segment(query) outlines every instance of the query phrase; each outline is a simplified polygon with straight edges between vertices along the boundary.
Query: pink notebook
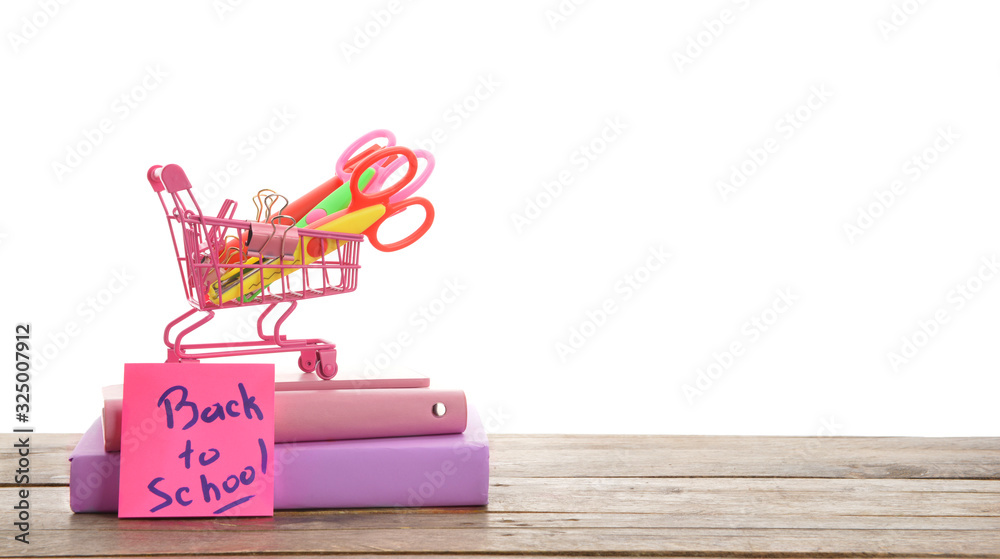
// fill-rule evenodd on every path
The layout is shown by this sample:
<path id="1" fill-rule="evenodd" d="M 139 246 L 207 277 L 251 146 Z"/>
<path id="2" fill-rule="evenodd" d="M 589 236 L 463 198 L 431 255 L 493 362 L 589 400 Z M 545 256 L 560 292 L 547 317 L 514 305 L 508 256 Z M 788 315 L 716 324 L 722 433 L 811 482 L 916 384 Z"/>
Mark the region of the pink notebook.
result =
<path id="1" fill-rule="evenodd" d="M 467 422 L 466 398 L 463 391 L 431 389 L 427 377 L 362 380 L 338 377 L 328 381 L 319 380 L 313 375 L 293 375 L 286 377 L 276 377 L 275 410 L 275 443 L 282 443 L 464 433 Z M 104 387 L 103 433 L 105 450 L 109 452 L 119 451 L 122 444 L 122 384 Z M 143 438 L 143 432 L 125 433 L 125 440 Z"/>

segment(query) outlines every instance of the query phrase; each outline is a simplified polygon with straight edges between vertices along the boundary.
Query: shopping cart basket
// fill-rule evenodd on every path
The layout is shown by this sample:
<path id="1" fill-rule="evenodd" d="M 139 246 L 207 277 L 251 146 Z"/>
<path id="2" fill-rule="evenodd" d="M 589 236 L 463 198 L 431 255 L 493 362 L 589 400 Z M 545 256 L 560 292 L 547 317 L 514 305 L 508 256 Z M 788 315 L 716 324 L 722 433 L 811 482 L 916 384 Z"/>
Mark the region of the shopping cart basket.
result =
<path id="1" fill-rule="evenodd" d="M 359 249 L 363 236 L 297 228 L 280 222 L 283 215 L 267 222 L 233 220 L 237 202 L 226 200 L 216 218 L 204 215 L 191 190 L 191 184 L 181 167 L 172 165 L 150 167 L 147 178 L 161 201 L 171 234 L 186 297 L 192 308 L 166 325 L 163 338 L 167 348 L 167 362 L 196 362 L 200 359 L 299 351 L 298 365 L 305 372 L 313 371 L 324 380 L 334 377 L 337 371 L 335 344 L 322 339 L 289 339 L 279 330 L 301 300 L 350 292 L 356 290 Z M 268 305 L 257 320 L 257 341 L 184 344 L 182 339 L 214 318 L 215 309 Z M 265 332 L 264 320 L 281 302 L 290 304 L 279 316 L 270 332 Z M 207 314 L 170 339 L 171 329 L 199 311 Z M 314 261 L 305 257 L 308 249 L 319 257 Z"/>

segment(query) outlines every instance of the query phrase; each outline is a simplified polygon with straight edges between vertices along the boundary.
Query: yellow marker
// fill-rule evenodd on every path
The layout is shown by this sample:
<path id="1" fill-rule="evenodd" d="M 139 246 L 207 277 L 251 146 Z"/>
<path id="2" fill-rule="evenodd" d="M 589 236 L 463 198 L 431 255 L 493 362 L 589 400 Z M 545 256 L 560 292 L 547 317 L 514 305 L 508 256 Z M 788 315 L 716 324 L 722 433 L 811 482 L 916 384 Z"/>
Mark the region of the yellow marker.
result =
<path id="1" fill-rule="evenodd" d="M 240 268 L 229 270 L 222 278 L 222 293 L 221 302 L 217 293 L 218 283 L 211 284 L 208 293 L 210 300 L 218 305 L 238 298 L 241 293 L 248 295 L 266 287 L 283 276 L 293 273 L 299 268 L 266 268 L 259 269 L 244 270 L 243 281 L 239 281 Z M 360 234 L 381 218 L 386 212 L 385 206 L 379 204 L 363 208 L 321 225 L 314 230 L 352 234 Z M 298 245 L 291 262 L 280 262 L 286 265 L 301 266 L 311 264 L 320 258 L 321 254 L 311 255 L 309 249 L 310 241 Z M 338 248 L 345 241 L 331 241 L 324 243 L 323 255 L 328 254 Z M 306 244 L 307 253 L 304 258 L 301 252 L 302 244 Z M 251 264 L 258 262 L 258 258 L 249 258 L 246 263 Z M 236 283 L 230 287 L 226 283 Z M 260 279 L 263 275 L 263 285 Z"/>

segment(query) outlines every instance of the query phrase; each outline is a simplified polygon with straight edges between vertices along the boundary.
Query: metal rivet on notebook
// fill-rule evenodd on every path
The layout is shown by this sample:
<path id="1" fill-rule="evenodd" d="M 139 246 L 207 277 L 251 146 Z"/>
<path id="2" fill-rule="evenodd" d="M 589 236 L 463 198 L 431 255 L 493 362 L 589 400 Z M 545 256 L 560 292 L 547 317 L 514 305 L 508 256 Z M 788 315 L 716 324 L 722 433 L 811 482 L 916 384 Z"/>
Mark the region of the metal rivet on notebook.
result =
<path id="1" fill-rule="evenodd" d="M 432 406 L 432 414 L 436 417 L 441 417 L 445 415 L 446 411 L 446 407 L 444 403 L 438 402 Z"/>

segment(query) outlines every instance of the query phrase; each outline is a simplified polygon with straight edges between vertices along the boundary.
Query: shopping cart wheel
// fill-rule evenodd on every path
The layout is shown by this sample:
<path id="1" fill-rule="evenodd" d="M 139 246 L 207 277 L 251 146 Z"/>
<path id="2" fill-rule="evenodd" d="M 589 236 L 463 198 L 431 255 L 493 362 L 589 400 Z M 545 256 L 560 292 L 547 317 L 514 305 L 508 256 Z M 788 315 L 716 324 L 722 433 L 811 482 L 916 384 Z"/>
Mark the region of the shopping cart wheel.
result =
<path id="1" fill-rule="evenodd" d="M 321 360 L 320 363 L 316 370 L 317 375 L 321 378 L 327 380 L 334 378 L 336 375 L 338 367 L 336 363 L 329 364 L 323 363 Z"/>
<path id="2" fill-rule="evenodd" d="M 312 372 L 317 369 L 318 357 L 317 353 L 314 351 L 302 351 L 298 360 L 298 366 L 302 371 L 307 373 Z"/>
<path id="3" fill-rule="evenodd" d="M 316 369 L 316 374 L 321 378 L 325 380 L 332 379 L 337 373 L 338 368 L 336 360 L 336 349 L 319 352 L 319 357 Z"/>

